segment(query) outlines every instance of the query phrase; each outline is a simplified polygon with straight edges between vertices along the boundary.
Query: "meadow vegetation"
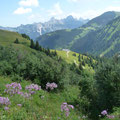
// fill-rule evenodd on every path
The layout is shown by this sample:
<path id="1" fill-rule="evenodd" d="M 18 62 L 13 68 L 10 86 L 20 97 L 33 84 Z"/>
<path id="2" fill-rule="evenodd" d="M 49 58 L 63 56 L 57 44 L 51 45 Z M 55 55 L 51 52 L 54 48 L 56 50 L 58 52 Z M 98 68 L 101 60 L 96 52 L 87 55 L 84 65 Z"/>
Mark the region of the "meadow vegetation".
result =
<path id="1" fill-rule="evenodd" d="M 94 57 L 86 54 L 83 55 L 71 52 L 69 54 L 67 58 L 66 52 L 60 51 L 55 51 L 43 48 L 37 43 L 30 42 L 27 36 L 23 35 L 23 37 L 17 33 L 9 33 L 14 35 L 14 38 L 11 42 L 12 37 L 6 38 L 7 32 L 3 31 L 5 36 L 1 35 L 5 40 L 0 41 L 1 44 L 0 49 L 0 119 L 3 120 L 100 120 L 107 120 L 111 119 L 118 120 L 120 119 L 120 74 L 120 60 L 119 55 L 117 55 L 111 59 L 105 58 Z M 20 43 L 14 43 L 17 37 Z M 72 59 L 76 60 L 76 65 Z"/>

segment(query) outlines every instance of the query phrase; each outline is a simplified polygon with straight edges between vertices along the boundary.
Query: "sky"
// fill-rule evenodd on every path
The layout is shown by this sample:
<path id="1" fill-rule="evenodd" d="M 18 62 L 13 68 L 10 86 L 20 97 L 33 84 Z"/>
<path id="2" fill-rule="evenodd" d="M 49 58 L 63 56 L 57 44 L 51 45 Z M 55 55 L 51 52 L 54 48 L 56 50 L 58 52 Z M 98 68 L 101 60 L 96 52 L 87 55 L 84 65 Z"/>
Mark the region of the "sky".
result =
<path id="1" fill-rule="evenodd" d="M 57 19 L 61 19 L 71 15 L 75 18 L 80 19 L 78 18 L 91 19 L 102 14 L 103 13 L 109 11 L 120 11 L 120 0 L 0 0 L 0 26 L 9 27 L 14 27 L 18 26 L 22 24 L 29 24 L 37 22 L 44 22 L 48 21 L 51 17 L 55 17 Z"/>

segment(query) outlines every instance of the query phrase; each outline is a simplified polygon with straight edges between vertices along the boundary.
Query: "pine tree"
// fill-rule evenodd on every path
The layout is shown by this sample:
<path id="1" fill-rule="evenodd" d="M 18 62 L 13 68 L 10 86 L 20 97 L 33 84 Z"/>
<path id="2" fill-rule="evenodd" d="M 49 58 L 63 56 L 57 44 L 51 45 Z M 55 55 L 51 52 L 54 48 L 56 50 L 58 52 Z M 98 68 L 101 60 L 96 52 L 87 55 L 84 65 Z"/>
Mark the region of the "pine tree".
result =
<path id="1" fill-rule="evenodd" d="M 19 41 L 17 37 L 14 43 L 19 44 Z"/>
<path id="2" fill-rule="evenodd" d="M 55 49 L 54 56 L 57 56 L 57 53 Z"/>
<path id="3" fill-rule="evenodd" d="M 83 68 L 83 67 L 81 63 L 79 64 L 79 68 L 82 72 Z"/>
<path id="4" fill-rule="evenodd" d="M 38 50 L 40 49 L 39 43 L 40 42 L 36 41 L 35 49 Z"/>
<path id="5" fill-rule="evenodd" d="M 51 52 L 50 54 L 50 49 L 49 48 L 45 50 L 46 55 L 49 55 L 50 57 Z"/>
<path id="6" fill-rule="evenodd" d="M 42 51 L 43 51 L 43 49 L 40 45 L 39 47 L 39 50 Z"/>
<path id="7" fill-rule="evenodd" d="M 31 42 L 30 47 L 33 48 L 35 47 L 34 42 L 31 38 Z"/>
<path id="8" fill-rule="evenodd" d="M 85 66 L 85 61 L 82 61 L 82 65 Z"/>
<path id="9" fill-rule="evenodd" d="M 80 60 L 80 55 L 79 53 L 78 59 L 79 63 L 81 59 Z"/>

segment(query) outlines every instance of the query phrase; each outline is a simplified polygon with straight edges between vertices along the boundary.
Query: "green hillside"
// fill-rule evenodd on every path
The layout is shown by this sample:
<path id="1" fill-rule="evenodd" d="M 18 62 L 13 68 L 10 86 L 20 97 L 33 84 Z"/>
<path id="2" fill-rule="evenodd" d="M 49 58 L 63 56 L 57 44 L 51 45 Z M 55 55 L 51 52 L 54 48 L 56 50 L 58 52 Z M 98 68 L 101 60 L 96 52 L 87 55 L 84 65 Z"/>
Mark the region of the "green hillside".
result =
<path id="1" fill-rule="evenodd" d="M 95 18 L 91 20 L 86 24 L 79 28 L 71 30 L 67 29 L 69 30 L 61 30 L 53 32 L 43 35 L 38 38 L 37 37 L 37 41 L 39 41 L 40 45 L 41 45 L 46 48 L 54 49 L 58 49 L 67 48 L 73 50 L 77 52 L 82 52 L 83 54 L 83 51 L 78 51 L 79 47 L 80 46 L 76 45 L 77 47 L 77 49 L 72 46 L 76 46 L 73 44 L 77 44 L 77 43 L 81 45 L 82 46 L 84 42 L 83 38 L 89 34 L 89 33 L 99 30 L 97 29 L 101 29 L 103 27 L 112 20 L 116 18 L 118 15 L 119 17 L 119 13 L 115 12 L 107 12 L 103 14 L 102 15 Z"/>
<path id="2" fill-rule="evenodd" d="M 76 120 L 80 117 L 85 116 L 81 112 L 77 110 L 77 106 L 74 110 L 70 110 L 70 114 L 67 118 L 65 114 L 65 113 L 61 111 L 61 105 L 66 102 L 70 105 L 74 104 L 74 100 L 76 100 L 78 96 L 80 91 L 79 90 L 78 84 L 80 80 L 81 76 L 80 75 L 82 71 L 77 67 L 76 66 L 72 67 L 72 60 L 74 58 L 78 63 L 77 59 L 78 55 L 77 53 L 71 52 L 68 55 L 69 60 L 65 55 L 62 51 L 56 51 L 58 52 L 58 56 L 51 56 L 53 51 L 51 53 L 47 54 L 48 53 L 47 49 L 43 49 L 43 51 L 36 50 L 30 48 L 30 41 L 22 37 L 20 34 L 12 32 L 0 30 L 0 86 L 0 114 L 1 112 L 0 119 L 3 120 L 40 120 L 38 119 L 44 120 L 42 119 L 51 120 L 55 120 L 60 118 L 60 120 Z M 35 94 L 31 94 L 26 90 L 26 86 L 29 85 L 34 85 L 32 84 L 36 84 L 42 87 L 40 91 L 36 91 Z M 20 87 L 20 94 L 16 93 L 16 87 L 12 87 L 12 88 L 7 90 L 11 92 L 4 92 L 7 88 L 6 84 L 12 84 L 20 83 L 22 88 L 22 90 Z M 57 88 L 56 90 L 50 91 L 46 89 L 46 84 L 48 83 L 56 83 L 58 87 Z M 3 96 L 5 100 L 6 99 L 8 98 L 10 102 L 6 103 L 2 102 Z M 17 37 L 18 41 L 19 40 L 18 44 L 14 43 Z M 15 93 L 16 94 L 12 93 L 11 89 L 15 89 Z M 71 56 L 74 54 L 72 53 L 77 54 L 75 58 Z M 60 59 L 60 55 L 63 58 L 65 59 Z M 87 57 L 83 56 L 83 60 Z M 91 72 L 90 75 L 92 75 Z"/>
<path id="3" fill-rule="evenodd" d="M 91 56 L 86 54 L 82 55 L 68 50 L 58 51 L 43 48 L 39 46 L 38 42 L 34 43 L 33 42 L 22 37 L 20 34 L 12 32 L 5 31 L 1 31 L 0 38 L 1 38 L 0 43 L 0 120 L 85 120 L 100 120 L 104 119 L 108 120 L 108 115 L 115 115 L 115 120 L 119 120 L 120 92 L 120 77 L 119 70 L 120 72 L 119 53 L 112 60 L 99 58 L 95 58 Z M 101 112 L 107 110 L 108 114 L 103 117 Z M 101 115 L 102 119 L 98 116 Z"/>
<path id="4" fill-rule="evenodd" d="M 86 61 L 90 61 L 90 58 L 89 57 L 75 52 L 71 51 L 57 50 L 56 50 L 59 57 L 60 57 L 64 60 L 69 64 L 73 64 L 74 63 L 78 68 L 81 63 L 82 65 L 82 62 L 85 62 L 85 66 L 83 66 L 84 70 L 86 70 L 93 74 L 94 73 L 94 69 L 90 66 L 89 67 L 89 63 L 88 65 Z M 92 63 L 95 64 L 97 63 L 97 60 L 96 62 L 93 58 L 92 61 Z M 81 58 L 79 62 L 79 56 L 80 54 L 80 58 Z"/>
<path id="5" fill-rule="evenodd" d="M 0 30 L 0 45 L 5 46 L 11 46 L 15 48 L 24 50 L 28 52 L 32 51 L 34 50 L 30 49 L 29 45 L 30 47 L 30 40 L 23 38 L 21 34 L 14 32 L 7 31 L 3 30 Z M 17 38 L 19 42 L 19 44 L 16 44 L 14 43 Z"/>
<path id="6" fill-rule="evenodd" d="M 109 56 L 109 57 L 114 55 L 120 51 L 120 33 L 119 35 L 120 29 L 120 17 L 118 17 L 112 21 L 106 25 L 106 26 L 99 30 L 94 32 L 92 32 L 88 34 L 84 37 L 75 42 L 71 48 L 72 50 L 77 52 L 80 51 L 81 51 L 81 53 L 89 52 L 87 53 L 103 56 Z"/>
<path id="7" fill-rule="evenodd" d="M 94 18 L 86 24 L 84 26 L 88 27 L 91 26 L 92 28 L 92 26 L 97 28 L 102 27 L 104 26 L 112 20 L 119 16 L 120 16 L 120 12 L 109 11 L 111 12 L 106 12 L 99 16 L 95 18 Z"/>
<path id="8" fill-rule="evenodd" d="M 29 46 L 30 45 L 30 41 L 29 41 L 26 39 L 22 37 L 23 36 L 15 32 L 6 31 L 2 30 L 0 30 L 0 43 L 3 45 L 7 45 L 9 42 L 9 44 L 13 44 L 17 37 L 20 42 L 20 44 L 23 44 Z"/>

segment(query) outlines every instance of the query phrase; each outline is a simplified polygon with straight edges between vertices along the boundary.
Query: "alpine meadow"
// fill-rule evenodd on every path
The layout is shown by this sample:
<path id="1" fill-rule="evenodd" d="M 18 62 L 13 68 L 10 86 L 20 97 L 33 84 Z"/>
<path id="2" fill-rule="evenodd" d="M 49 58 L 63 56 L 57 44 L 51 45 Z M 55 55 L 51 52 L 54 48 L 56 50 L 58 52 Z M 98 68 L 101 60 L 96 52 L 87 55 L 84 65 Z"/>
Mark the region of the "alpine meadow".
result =
<path id="1" fill-rule="evenodd" d="M 120 120 L 120 9 L 120 0 L 103 0 L 105 1 L 97 0 L 49 0 L 45 1 L 41 0 L 15 0 L 11 2 L 10 0 L 0 1 L 0 79 L 0 120 Z"/>

